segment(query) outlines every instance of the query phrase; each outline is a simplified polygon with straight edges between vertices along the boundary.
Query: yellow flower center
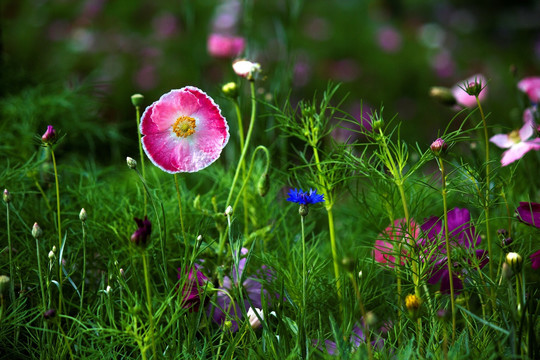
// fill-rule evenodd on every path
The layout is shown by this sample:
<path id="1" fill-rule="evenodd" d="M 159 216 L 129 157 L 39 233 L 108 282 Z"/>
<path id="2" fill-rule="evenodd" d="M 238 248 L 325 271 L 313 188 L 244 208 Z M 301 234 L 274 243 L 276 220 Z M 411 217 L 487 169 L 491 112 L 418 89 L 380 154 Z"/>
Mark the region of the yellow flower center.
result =
<path id="1" fill-rule="evenodd" d="M 519 134 L 519 130 L 513 130 L 509 135 L 509 139 L 515 143 L 520 143 L 521 141 L 520 135 Z"/>
<path id="2" fill-rule="evenodd" d="M 195 119 L 191 117 L 183 115 L 181 115 L 172 126 L 174 133 L 179 137 L 187 138 L 189 136 L 195 133 L 196 123 Z"/>

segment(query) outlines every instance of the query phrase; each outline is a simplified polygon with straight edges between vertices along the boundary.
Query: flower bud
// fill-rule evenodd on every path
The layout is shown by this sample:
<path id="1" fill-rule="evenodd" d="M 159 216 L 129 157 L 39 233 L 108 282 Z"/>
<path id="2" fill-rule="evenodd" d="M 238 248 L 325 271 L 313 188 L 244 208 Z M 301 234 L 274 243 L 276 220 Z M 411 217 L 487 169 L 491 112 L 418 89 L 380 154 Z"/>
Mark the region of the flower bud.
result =
<path id="1" fill-rule="evenodd" d="M 225 211 L 225 215 L 227 216 L 231 216 L 233 214 L 233 210 L 232 206 L 229 205 L 226 209 Z"/>
<path id="2" fill-rule="evenodd" d="M 48 125 L 47 128 L 46 132 L 42 135 L 42 139 L 43 143 L 47 145 L 51 145 L 55 143 L 57 139 L 56 131 L 52 125 Z"/>
<path id="3" fill-rule="evenodd" d="M 430 96 L 438 101 L 442 104 L 448 106 L 453 106 L 457 104 L 456 98 L 454 96 L 451 90 L 451 89 L 444 87 L 432 87 L 430 90 Z"/>
<path id="4" fill-rule="evenodd" d="M 235 73 L 240 76 L 245 78 L 250 81 L 254 81 L 256 76 L 261 70 L 260 64 L 249 61 L 244 59 L 240 59 L 233 62 L 232 66 Z"/>
<path id="5" fill-rule="evenodd" d="M 261 323 L 260 319 L 264 320 L 264 314 L 262 310 L 258 308 L 254 308 L 250 307 L 247 313 L 247 317 L 248 317 L 251 328 L 255 330 L 261 327 Z"/>
<path id="6" fill-rule="evenodd" d="M 372 126 L 373 131 L 377 132 L 382 129 L 383 125 L 384 125 L 384 121 L 381 119 L 377 119 L 373 121 Z"/>
<path id="7" fill-rule="evenodd" d="M 268 193 L 270 185 L 269 178 L 268 174 L 265 172 L 260 178 L 257 186 L 258 192 L 261 197 L 263 197 Z"/>
<path id="8" fill-rule="evenodd" d="M 132 104 L 136 107 L 142 106 L 143 105 L 144 97 L 142 94 L 135 94 L 131 96 L 131 100 Z"/>
<path id="9" fill-rule="evenodd" d="M 503 237 L 507 237 L 508 235 L 508 231 L 506 229 L 502 228 L 500 229 L 498 229 L 497 232 L 498 235 Z"/>
<path id="10" fill-rule="evenodd" d="M 125 277 L 125 272 L 123 268 L 120 268 L 119 271 L 119 273 L 121 277 Z"/>
<path id="11" fill-rule="evenodd" d="M 309 209 L 307 204 L 300 204 L 299 209 L 299 214 L 303 217 L 307 216 L 309 212 Z"/>
<path id="12" fill-rule="evenodd" d="M 112 290 L 112 288 L 109 284 L 106 288 L 105 293 L 106 295 L 110 295 L 109 294 Z"/>
<path id="13" fill-rule="evenodd" d="M 132 234 L 131 238 L 131 242 L 139 246 L 145 246 L 150 238 L 151 232 L 151 224 L 150 219 L 149 221 L 146 215 L 144 219 L 133 218 L 138 227 L 136 231 Z"/>
<path id="14" fill-rule="evenodd" d="M 0 275 L 0 294 L 3 294 L 8 288 L 10 283 L 10 279 L 8 276 L 4 275 Z"/>
<path id="15" fill-rule="evenodd" d="M 521 270 L 522 265 L 523 261 L 522 257 L 517 253 L 515 252 L 511 252 L 507 254 L 506 259 L 506 263 L 508 264 L 515 274 L 518 274 Z"/>
<path id="16" fill-rule="evenodd" d="M 509 246 L 513 243 L 513 239 L 511 237 L 507 237 L 502 240 L 502 245 L 503 247 L 507 247 Z"/>
<path id="17" fill-rule="evenodd" d="M 232 322 L 229 320 L 228 320 L 224 322 L 223 325 L 225 329 L 226 330 L 230 329 L 232 326 Z"/>
<path id="18" fill-rule="evenodd" d="M 42 234 L 43 233 L 42 230 L 39 226 L 37 222 L 35 222 L 32 228 L 32 236 L 36 239 L 38 239 Z"/>
<path id="19" fill-rule="evenodd" d="M 465 84 L 465 89 L 464 89 L 467 94 L 471 96 L 479 96 L 484 87 L 482 85 L 481 79 L 475 79 L 474 81 L 470 82 L 467 84 Z"/>
<path id="20" fill-rule="evenodd" d="M 193 207 L 198 210 L 201 210 L 201 207 L 200 194 L 198 194 L 193 201 Z"/>
<path id="21" fill-rule="evenodd" d="M 408 294 L 405 299 L 405 303 L 406 307 L 409 311 L 415 311 L 419 309 L 421 304 L 421 300 L 414 294 Z"/>
<path id="22" fill-rule="evenodd" d="M 79 215 L 79 219 L 83 222 L 85 222 L 87 218 L 87 213 L 85 209 L 83 208 L 82 208 Z"/>
<path id="23" fill-rule="evenodd" d="M 222 86 L 222 91 L 226 97 L 233 98 L 233 99 L 237 97 L 238 95 L 238 87 L 236 83 L 234 82 L 230 82 L 225 84 Z"/>
<path id="24" fill-rule="evenodd" d="M 127 166 L 131 169 L 136 169 L 137 165 L 137 161 L 134 159 L 130 157 L 127 157 L 126 160 Z"/>
<path id="25" fill-rule="evenodd" d="M 53 253 L 56 253 L 56 246 L 53 245 L 52 250 Z"/>
<path id="26" fill-rule="evenodd" d="M 441 138 L 437 138 L 431 145 L 430 148 L 432 152 L 433 152 L 435 156 L 439 156 L 443 155 L 446 151 L 448 147 L 447 143 Z"/>
<path id="27" fill-rule="evenodd" d="M 3 200 L 5 203 L 9 203 L 11 200 L 11 196 L 10 192 L 6 189 L 4 189 L 3 194 Z"/>
<path id="28" fill-rule="evenodd" d="M 344 257 L 341 262 L 344 268 L 347 272 L 352 273 L 355 269 L 356 264 L 355 259 L 354 259 L 350 257 Z"/>

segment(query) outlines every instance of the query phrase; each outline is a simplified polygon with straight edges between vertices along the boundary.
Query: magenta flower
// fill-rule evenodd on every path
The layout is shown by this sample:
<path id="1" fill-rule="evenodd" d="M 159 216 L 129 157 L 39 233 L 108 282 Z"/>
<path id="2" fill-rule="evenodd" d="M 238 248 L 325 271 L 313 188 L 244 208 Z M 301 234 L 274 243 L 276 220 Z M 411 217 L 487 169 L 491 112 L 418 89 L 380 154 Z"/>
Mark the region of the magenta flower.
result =
<path id="1" fill-rule="evenodd" d="M 532 103 L 540 103 L 540 77 L 528 77 L 521 80 L 517 85 L 518 89 L 526 93 Z"/>
<path id="2" fill-rule="evenodd" d="M 215 34 L 210 34 L 207 40 L 207 50 L 210 55 L 217 58 L 233 58 L 239 55 L 244 51 L 245 47 L 245 39 L 241 37 L 226 35 L 214 33 Z"/>
<path id="3" fill-rule="evenodd" d="M 195 87 L 188 86 L 177 90 L 172 90 L 144 110 L 141 120 L 140 129 L 142 136 L 142 145 L 147 155 L 156 166 L 169 173 L 188 172 L 196 172 L 210 165 L 218 158 L 229 139 L 228 125 L 217 104 L 201 90 Z"/>
<path id="4" fill-rule="evenodd" d="M 527 116 L 527 112 L 524 113 L 525 121 L 523 127 L 519 130 L 515 130 L 508 134 L 498 134 L 490 138 L 490 141 L 499 147 L 508 149 L 503 154 L 501 161 L 502 166 L 506 166 L 513 162 L 522 158 L 525 154 L 531 150 L 540 150 L 540 138 L 536 138 L 529 140 L 535 133 L 534 122 Z"/>
<path id="5" fill-rule="evenodd" d="M 57 138 L 56 132 L 53 126 L 48 124 L 46 132 L 42 135 L 42 140 L 44 144 L 53 144 L 56 142 Z"/>
<path id="6" fill-rule="evenodd" d="M 531 265 L 534 270 L 536 270 L 540 268 L 540 250 L 538 250 L 530 256 L 531 260 Z"/>
<path id="7" fill-rule="evenodd" d="M 460 263 L 465 262 L 470 263 L 471 257 L 476 257 L 479 261 L 478 265 L 482 269 L 489 261 L 486 250 L 474 249 L 480 244 L 481 240 L 480 236 L 476 234 L 475 228 L 471 223 L 471 218 L 469 210 L 465 209 L 455 208 L 448 212 L 448 236 L 452 253 L 453 269 L 452 275 L 454 290 L 457 295 L 463 287 L 462 279 L 466 276 L 466 269 L 460 270 Z M 436 284 L 440 282 L 440 290 L 444 293 L 450 293 L 450 274 L 448 270 L 448 259 L 446 251 L 446 238 L 444 228 L 444 222 L 442 218 L 432 216 L 420 227 L 427 238 L 421 241 L 421 246 L 425 248 L 426 253 L 429 253 L 428 258 L 432 265 L 430 277 L 427 282 L 431 284 Z M 431 253 L 432 248 L 438 244 L 438 248 Z"/>
<path id="8" fill-rule="evenodd" d="M 517 216 L 520 221 L 528 225 L 531 225 L 540 228 L 540 204 L 533 202 L 520 202 L 519 206 L 515 211 Z"/>
<path id="9" fill-rule="evenodd" d="M 232 275 L 232 279 L 228 276 L 223 277 L 223 283 L 219 288 L 231 293 L 232 287 L 238 287 L 247 298 L 244 297 L 243 305 L 246 312 L 250 307 L 263 308 L 262 303 L 262 297 L 267 295 L 267 291 L 263 289 L 262 282 L 271 280 L 271 272 L 266 268 L 262 268 L 260 272 L 255 276 L 249 276 L 245 277 L 244 273 L 247 261 L 246 256 L 248 252 L 247 248 L 242 248 L 241 253 L 243 257 L 239 260 L 238 267 L 238 272 L 233 267 Z M 218 289 L 216 302 L 219 307 L 210 306 L 207 313 L 212 316 L 214 322 L 221 324 L 227 320 L 231 320 L 232 324 L 231 331 L 237 331 L 239 323 L 243 317 L 242 311 L 239 304 L 235 301 L 232 305 L 230 298 L 223 292 Z M 243 280 L 241 284 L 238 281 Z"/>
<path id="10" fill-rule="evenodd" d="M 477 74 L 472 76 L 465 80 L 458 83 L 452 87 L 451 91 L 458 104 L 464 107 L 476 107 L 476 99 L 474 95 L 470 95 L 466 92 L 465 88 L 475 83 L 480 84 L 484 87 L 478 96 L 480 101 L 483 101 L 487 95 L 487 88 L 485 86 L 487 82 L 485 77 L 481 74 Z"/>
<path id="11" fill-rule="evenodd" d="M 349 343 L 351 347 L 353 352 L 362 344 L 366 343 L 366 337 L 364 334 L 363 329 L 359 323 L 356 323 L 353 328 L 351 334 L 349 338 Z M 329 355 L 340 355 L 337 350 L 337 346 L 336 342 L 329 340 L 324 340 L 324 345 L 318 340 L 312 340 L 312 344 L 322 351 L 326 350 Z M 371 341 L 371 345 L 375 348 L 380 349 L 384 346 L 384 340 L 380 335 L 376 335 L 376 340 Z M 383 334 L 389 332 L 386 325 L 380 329 L 380 333 Z M 374 337 L 372 334 L 372 339 Z"/>
<path id="12" fill-rule="evenodd" d="M 195 275 L 192 267 L 189 271 L 188 278 L 183 286 L 182 291 L 182 307 L 191 311 L 198 311 L 200 306 L 201 301 L 201 297 L 204 287 L 209 280 L 202 272 L 198 270 L 199 266 L 195 265 L 196 268 Z M 178 279 L 180 279 L 182 275 L 181 269 L 178 267 Z M 183 275 L 185 276 L 185 272 Z"/>
<path id="13" fill-rule="evenodd" d="M 146 215 L 144 219 L 134 218 L 134 219 L 138 226 L 138 229 L 133 233 L 131 237 L 131 241 L 136 245 L 145 246 L 151 234 L 151 224 Z"/>
<path id="14" fill-rule="evenodd" d="M 401 252 L 402 254 L 400 264 L 403 265 L 407 252 L 407 247 L 411 241 L 415 243 L 419 236 L 419 228 L 413 219 L 410 220 L 410 229 L 407 229 L 405 219 L 396 219 L 393 225 L 390 225 L 380 234 L 375 242 L 373 253 L 374 259 L 379 263 L 387 266 L 393 269 L 396 262 L 396 257 L 398 254 L 399 243 L 402 243 Z"/>

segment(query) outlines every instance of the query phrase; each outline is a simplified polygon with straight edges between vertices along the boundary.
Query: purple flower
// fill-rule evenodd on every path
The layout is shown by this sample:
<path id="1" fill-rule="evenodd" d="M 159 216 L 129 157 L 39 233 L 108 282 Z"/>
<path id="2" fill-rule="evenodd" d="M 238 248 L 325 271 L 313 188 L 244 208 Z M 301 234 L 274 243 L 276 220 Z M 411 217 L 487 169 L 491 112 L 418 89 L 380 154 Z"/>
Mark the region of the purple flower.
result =
<path id="1" fill-rule="evenodd" d="M 42 135 L 42 140 L 44 144 L 51 145 L 55 143 L 56 141 L 56 132 L 53 126 L 48 124 L 46 132 Z"/>
<path id="2" fill-rule="evenodd" d="M 530 256 L 531 260 L 531 264 L 533 269 L 536 270 L 540 268 L 540 250 L 538 250 Z"/>
<path id="3" fill-rule="evenodd" d="M 138 226 L 138 229 L 133 233 L 131 237 L 131 241 L 136 245 L 140 245 L 145 246 L 151 234 L 151 223 L 145 215 L 144 220 L 136 218 L 134 219 Z"/>
<path id="4" fill-rule="evenodd" d="M 448 212 L 448 232 L 449 246 L 452 252 L 451 260 L 455 263 L 453 264 L 454 270 L 451 275 L 448 269 L 448 257 L 446 251 L 446 240 L 443 219 L 433 216 L 428 219 L 421 227 L 427 238 L 421 241 L 421 245 L 426 248 L 426 254 L 431 250 L 429 245 L 434 245 L 438 244 L 438 249 L 428 256 L 428 260 L 432 263 L 430 277 L 427 282 L 431 284 L 441 283 L 440 288 L 441 292 L 446 293 L 450 293 L 450 276 L 452 276 L 454 289 L 456 295 L 463 287 L 462 279 L 466 274 L 465 270 L 460 270 L 460 260 L 464 260 L 470 264 L 470 258 L 474 256 L 478 259 L 480 268 L 484 267 L 488 262 L 488 258 L 485 250 L 475 249 L 481 242 L 480 236 L 476 234 L 475 229 L 471 222 L 470 212 L 466 209 L 454 208 Z"/>
<path id="5" fill-rule="evenodd" d="M 251 307 L 263 309 L 262 302 L 262 297 L 267 296 L 267 292 L 263 288 L 262 281 L 271 279 L 271 273 L 267 268 L 263 267 L 257 276 L 247 276 L 240 285 L 239 281 L 243 279 L 243 276 L 247 261 L 246 256 L 249 250 L 243 247 L 240 252 L 243 257 L 239 260 L 237 272 L 233 265 L 232 279 L 228 276 L 223 277 L 223 283 L 219 288 L 217 294 L 217 307 L 210 306 L 208 312 L 212 317 L 214 322 L 221 324 L 230 319 L 232 324 L 231 331 L 238 331 L 238 323 L 243 317 L 241 306 L 238 302 L 231 303 L 229 296 L 219 289 L 226 290 L 230 295 L 234 296 L 230 291 L 237 286 L 244 296 L 243 301 L 243 306 L 246 312 Z"/>
<path id="6" fill-rule="evenodd" d="M 353 328 L 349 341 L 353 351 L 366 342 L 366 338 L 363 332 L 363 329 L 359 323 L 356 323 Z M 311 341 L 313 345 L 318 347 L 318 349 L 322 351 L 326 350 L 329 355 L 339 355 L 336 342 L 329 340 L 324 340 L 324 346 L 319 340 L 315 339 Z M 384 343 L 384 339 L 378 335 L 375 340 L 371 341 L 372 346 L 381 349 Z M 385 325 L 380 329 L 381 333 L 385 333 L 389 330 Z"/>
<path id="7" fill-rule="evenodd" d="M 182 307 L 191 311 L 198 311 L 201 301 L 201 291 L 208 281 L 208 279 L 202 272 L 198 270 L 199 266 L 195 264 L 195 276 L 194 274 L 194 270 L 192 267 L 189 271 L 188 278 L 185 282 L 182 289 Z M 180 268 L 178 268 L 178 280 L 183 275 Z"/>
<path id="8" fill-rule="evenodd" d="M 540 138 L 529 139 L 535 134 L 535 123 L 527 115 L 527 111 L 524 114 L 524 126 L 519 130 L 514 130 L 508 134 L 497 134 L 490 138 L 490 141 L 499 147 L 507 149 L 503 154 L 501 161 L 502 166 L 506 166 L 513 162 L 522 158 L 525 154 L 531 150 L 540 150 Z"/>
<path id="9" fill-rule="evenodd" d="M 519 206 L 515 211 L 517 216 L 520 221 L 528 225 L 531 225 L 540 228 L 540 204 L 532 202 L 520 202 Z"/>

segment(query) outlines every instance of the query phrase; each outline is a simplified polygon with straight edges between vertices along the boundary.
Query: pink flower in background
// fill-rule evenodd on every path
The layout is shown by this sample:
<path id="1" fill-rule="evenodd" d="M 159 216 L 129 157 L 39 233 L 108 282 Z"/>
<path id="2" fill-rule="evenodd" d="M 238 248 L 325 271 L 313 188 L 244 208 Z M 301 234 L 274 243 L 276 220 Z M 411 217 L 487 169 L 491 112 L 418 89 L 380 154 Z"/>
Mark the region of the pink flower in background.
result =
<path id="1" fill-rule="evenodd" d="M 528 225 L 531 225 L 540 228 L 540 203 L 530 202 L 520 202 L 519 206 L 515 212 L 518 218 L 518 220 Z"/>
<path id="2" fill-rule="evenodd" d="M 487 82 L 485 77 L 480 74 L 476 74 L 463 81 L 458 82 L 457 84 L 453 86 L 451 90 L 458 104 L 464 107 L 476 107 L 476 101 L 475 96 L 468 94 L 465 90 L 467 85 L 475 82 L 481 84 L 483 88 L 478 97 L 480 101 L 483 101 L 487 95 L 487 87 L 485 87 Z"/>
<path id="3" fill-rule="evenodd" d="M 182 289 L 182 307 L 191 311 L 198 311 L 201 301 L 201 296 L 204 290 L 205 285 L 209 280 L 202 272 L 197 269 L 201 266 L 195 265 L 196 269 L 191 268 L 188 274 L 188 278 L 185 282 Z M 181 279 L 182 273 L 180 267 L 178 270 L 178 279 Z M 183 274 L 184 277 L 187 274 Z"/>
<path id="4" fill-rule="evenodd" d="M 521 80 L 517 85 L 518 89 L 526 93 L 532 103 L 540 103 L 540 77 L 528 77 Z"/>
<path id="5" fill-rule="evenodd" d="M 210 55 L 217 58 L 233 58 L 237 56 L 243 52 L 245 48 L 245 39 L 242 37 L 233 36 L 214 33 L 215 34 L 210 34 L 207 40 L 207 50 Z"/>
<path id="6" fill-rule="evenodd" d="M 412 234 L 412 241 L 415 243 L 419 236 L 419 228 L 413 220 L 410 220 L 410 229 L 407 229 L 405 219 L 396 219 L 393 225 L 388 226 L 379 236 L 375 243 L 373 254 L 375 261 L 393 268 L 396 263 L 396 257 L 398 254 L 398 247 L 399 243 L 402 243 L 401 253 L 404 255 L 399 263 L 404 264 L 403 258 L 406 254 L 407 244 L 410 242 Z"/>
<path id="7" fill-rule="evenodd" d="M 390 53 L 395 53 L 401 49 L 402 41 L 402 37 L 400 33 L 391 26 L 385 26 L 377 31 L 377 42 L 380 48 L 384 51 Z"/>
<path id="8" fill-rule="evenodd" d="M 180 89 L 172 90 L 144 110 L 141 120 L 140 129 L 142 136 L 142 145 L 147 155 L 156 166 L 169 173 L 188 172 L 196 172 L 210 165 L 218 158 L 229 139 L 228 125 L 218 105 L 206 93 L 195 87 L 190 86 Z"/>
<path id="9" fill-rule="evenodd" d="M 531 260 L 531 264 L 533 269 L 536 270 L 540 268 L 540 250 L 538 251 L 537 251 L 530 256 Z"/>
<path id="10" fill-rule="evenodd" d="M 528 118 L 526 114 L 524 114 L 525 119 L 525 123 L 520 130 L 515 130 L 508 134 L 498 134 L 490 138 L 490 141 L 499 147 L 507 149 L 503 154 L 501 161 L 502 166 L 506 166 L 513 162 L 522 158 L 525 154 L 531 150 L 540 150 L 540 138 L 536 138 L 529 140 L 535 132 L 534 126 L 534 122 Z"/>

